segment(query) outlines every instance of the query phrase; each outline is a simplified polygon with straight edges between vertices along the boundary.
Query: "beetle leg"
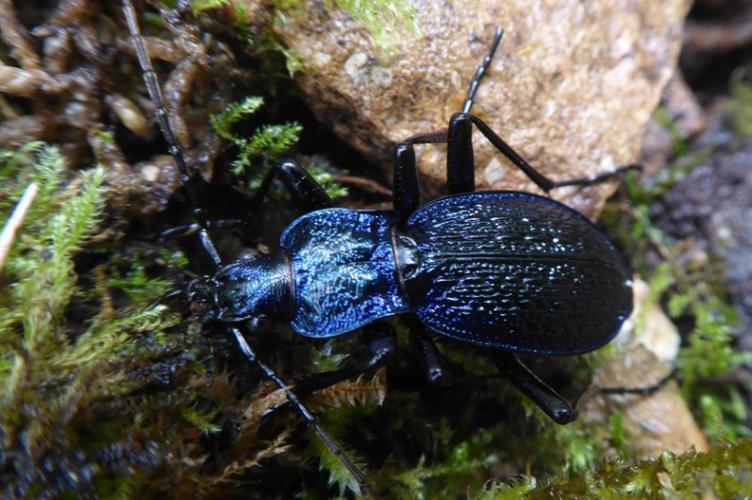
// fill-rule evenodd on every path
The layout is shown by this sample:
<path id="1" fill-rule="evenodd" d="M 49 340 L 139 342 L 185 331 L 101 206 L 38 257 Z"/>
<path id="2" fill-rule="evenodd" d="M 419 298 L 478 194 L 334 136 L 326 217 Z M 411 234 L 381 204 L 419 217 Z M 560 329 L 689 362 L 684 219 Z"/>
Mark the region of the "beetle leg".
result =
<path id="1" fill-rule="evenodd" d="M 244 217 L 240 219 L 207 220 L 205 224 L 208 229 L 231 229 L 245 225 L 249 226 L 257 213 L 274 180 L 278 177 L 292 197 L 295 204 L 305 213 L 322 208 L 332 206 L 333 202 L 323 189 L 302 167 L 292 160 L 286 160 L 270 169 L 262 181 L 261 185 L 250 201 Z M 193 223 L 170 228 L 162 233 L 161 237 L 181 237 L 193 234 L 201 229 L 200 223 Z"/>
<path id="2" fill-rule="evenodd" d="M 456 113 L 451 117 L 447 137 L 447 189 L 449 194 L 457 194 L 475 191 L 474 162 L 474 157 L 472 143 L 472 124 L 469 113 Z"/>
<path id="3" fill-rule="evenodd" d="M 651 385 L 635 387 L 603 387 L 597 388 L 597 393 L 608 395 L 625 395 L 629 394 L 640 395 L 650 395 L 662 389 L 667 383 L 676 378 L 678 372 L 678 368 L 673 368 L 670 373 L 665 376 L 657 382 Z"/>
<path id="4" fill-rule="evenodd" d="M 450 194 L 474 191 L 474 168 L 471 138 L 471 123 L 466 119 L 461 119 L 456 122 L 453 117 L 448 131 L 441 131 L 435 133 L 415 136 L 397 145 L 394 151 L 395 162 L 394 175 L 394 208 L 402 222 L 419 207 L 419 193 L 413 144 L 438 143 L 448 142 L 448 185 Z M 463 118 L 468 116 L 481 80 L 488 69 L 503 35 L 503 30 L 496 26 L 494 38 L 491 48 L 476 71 L 468 89 L 467 97 L 463 107 L 463 113 L 459 113 Z"/>
<path id="5" fill-rule="evenodd" d="M 398 218 L 403 223 L 420 205 L 416 160 L 414 148 L 414 144 L 441 143 L 446 143 L 447 131 L 439 131 L 429 134 L 416 135 L 396 145 L 394 151 L 393 206 Z"/>
<path id="6" fill-rule="evenodd" d="M 344 380 L 355 377 L 383 366 L 395 349 L 394 329 L 387 323 L 382 321 L 370 325 L 364 328 L 364 332 L 367 336 L 367 346 L 370 353 L 369 357 L 348 368 L 315 374 L 300 381 L 295 384 L 295 392 L 300 395 L 306 395 L 333 385 Z"/>
<path id="7" fill-rule="evenodd" d="M 299 396 L 289 388 L 285 381 L 279 378 L 272 368 L 261 361 L 243 336 L 242 332 L 237 327 L 231 327 L 230 331 L 235 338 L 241 350 L 248 360 L 261 370 L 265 377 L 271 381 L 280 389 L 285 391 L 287 401 L 298 413 L 314 431 L 331 452 L 342 462 L 359 485 L 368 498 L 377 498 L 365 475 L 342 448 L 320 424 L 316 418 L 300 400 Z"/>
<path id="8" fill-rule="evenodd" d="M 563 181 L 555 182 L 552 189 L 568 186 L 587 186 L 604 182 L 614 177 L 617 177 L 631 170 L 641 171 L 643 170 L 643 166 L 639 164 L 629 164 L 627 165 L 621 166 L 609 171 L 598 174 L 585 178 L 574 179 Z"/>
<path id="9" fill-rule="evenodd" d="M 276 178 L 280 179 L 287 190 L 291 195 L 295 204 L 305 213 L 315 210 L 332 206 L 333 202 L 320 185 L 308 174 L 304 168 L 292 160 L 286 160 L 272 167 L 262 181 L 261 185 L 250 201 L 244 217 L 240 219 L 207 220 L 205 224 L 208 229 L 230 229 L 251 224 L 271 186 Z M 162 233 L 161 237 L 183 237 L 199 231 L 202 226 L 198 223 L 193 223 L 170 228 Z"/>
<path id="10" fill-rule="evenodd" d="M 451 117 L 447 137 L 447 181 L 448 193 L 453 194 L 475 191 L 474 172 L 475 168 L 472 141 L 472 125 L 474 124 L 487 139 L 505 156 L 516 166 L 520 169 L 539 187 L 546 192 L 556 187 L 556 183 L 536 170 L 504 141 L 487 125 L 474 115 L 464 112 L 456 113 Z"/>
<path id="11" fill-rule="evenodd" d="M 575 408 L 552 388 L 539 378 L 513 354 L 504 353 L 504 362 L 501 367 L 504 371 L 504 375 L 527 397 L 543 410 L 549 417 L 559 424 L 566 424 L 576 419 L 579 413 Z"/>
<path id="12" fill-rule="evenodd" d="M 444 365 L 443 358 L 435 344 L 427 328 L 416 318 L 412 321 L 408 320 L 410 327 L 410 331 L 411 345 L 414 351 L 419 354 L 423 363 L 425 372 L 426 379 L 430 384 L 439 385 L 445 385 L 450 377 L 450 375 Z"/>
<path id="13" fill-rule="evenodd" d="M 544 175 L 533 167 L 507 143 L 503 140 L 484 122 L 476 116 L 468 113 L 457 113 L 451 118 L 449 136 L 450 140 L 449 151 L 452 147 L 451 143 L 452 137 L 452 125 L 456 123 L 456 127 L 461 128 L 462 132 L 456 140 L 470 142 L 471 132 L 464 130 L 470 126 L 463 124 L 467 121 L 472 122 L 485 137 L 507 158 L 518 168 L 524 172 L 539 188 L 546 192 L 558 188 L 568 186 L 586 186 L 603 182 L 613 177 L 620 175 L 629 170 L 641 170 L 641 165 L 631 164 L 619 167 L 613 170 L 589 177 L 562 181 L 557 182 Z M 468 168 L 465 164 L 455 168 Z M 470 157 L 472 160 L 472 152 L 470 148 Z M 457 155 L 463 154 L 461 149 Z"/>
<path id="14" fill-rule="evenodd" d="M 289 159 L 281 162 L 270 169 L 262 181 L 261 185 L 251 199 L 246 209 L 247 213 L 244 218 L 248 223 L 256 214 L 275 179 L 279 179 L 292 197 L 295 205 L 305 213 L 323 208 L 331 207 L 333 203 L 332 199 L 318 183 L 310 175 L 306 170 L 293 160 Z"/>

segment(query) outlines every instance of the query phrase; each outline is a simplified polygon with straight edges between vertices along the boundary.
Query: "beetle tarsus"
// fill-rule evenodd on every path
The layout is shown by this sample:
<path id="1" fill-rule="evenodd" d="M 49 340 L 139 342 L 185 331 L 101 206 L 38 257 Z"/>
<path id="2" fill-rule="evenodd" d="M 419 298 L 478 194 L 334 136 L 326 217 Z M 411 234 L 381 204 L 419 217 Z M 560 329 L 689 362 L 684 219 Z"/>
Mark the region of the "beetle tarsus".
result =
<path id="1" fill-rule="evenodd" d="M 504 354 L 501 369 L 512 383 L 529 399 L 541 408 L 551 419 L 560 424 L 565 424 L 577 419 L 579 411 L 547 384 L 539 378 L 516 356 L 512 354 Z"/>

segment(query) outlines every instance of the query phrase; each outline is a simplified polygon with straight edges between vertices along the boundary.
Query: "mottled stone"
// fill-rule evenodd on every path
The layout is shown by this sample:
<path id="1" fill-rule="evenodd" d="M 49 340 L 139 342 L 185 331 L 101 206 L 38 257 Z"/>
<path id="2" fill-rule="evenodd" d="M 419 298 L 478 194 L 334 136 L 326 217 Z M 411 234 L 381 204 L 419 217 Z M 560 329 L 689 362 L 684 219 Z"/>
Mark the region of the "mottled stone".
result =
<path id="1" fill-rule="evenodd" d="M 708 157 L 652 207 L 652 213 L 658 225 L 671 236 L 689 243 L 688 254 L 719 257 L 724 261 L 725 273 L 724 279 L 730 300 L 739 316 L 737 349 L 752 351 L 752 219 L 749 215 L 752 210 L 752 140 L 745 138 L 741 140 L 729 127 L 728 119 L 721 116 L 711 118 L 712 125 L 698 143 L 699 148 L 713 148 L 712 154 Z M 700 261 L 698 265 L 706 268 L 707 263 Z"/>
<path id="2" fill-rule="evenodd" d="M 302 57 L 303 69 L 295 76 L 302 92 L 315 114 L 360 151 L 379 160 L 386 171 L 391 172 L 391 145 L 412 135 L 445 128 L 451 115 L 461 108 L 471 76 L 490 47 L 494 24 L 505 28 L 505 39 L 479 92 L 474 110 L 529 161 L 555 179 L 589 176 L 638 159 L 643 131 L 673 71 L 680 45 L 682 24 L 689 3 L 685 0 L 619 2 L 614 0 L 541 2 L 484 0 L 470 3 L 453 0 L 413 0 L 421 35 L 405 34 L 389 53 L 374 47 L 366 30 L 340 10 L 327 11 L 320 2 L 309 0 L 300 9 L 289 12 L 274 28 L 285 44 Z M 498 154 L 476 133 L 476 177 L 481 189 L 511 189 L 538 192 L 535 186 Z M 563 188 L 553 195 L 591 216 L 596 215 L 605 197 L 614 190 L 614 183 L 590 188 Z M 445 155 L 443 146 L 420 146 L 420 169 L 430 181 L 426 193 L 435 197 L 444 178 Z"/>

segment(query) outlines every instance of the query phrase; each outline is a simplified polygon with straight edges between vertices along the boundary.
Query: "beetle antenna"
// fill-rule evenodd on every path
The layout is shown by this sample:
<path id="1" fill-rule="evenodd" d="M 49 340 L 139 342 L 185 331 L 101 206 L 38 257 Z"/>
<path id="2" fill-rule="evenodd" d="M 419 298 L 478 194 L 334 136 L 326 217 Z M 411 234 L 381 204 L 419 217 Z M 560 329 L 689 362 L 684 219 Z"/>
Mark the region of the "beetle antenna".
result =
<path id="1" fill-rule="evenodd" d="M 202 245 L 216 268 L 221 268 L 222 262 L 208 231 L 209 225 L 205 213 L 199 205 L 198 191 L 191 182 L 192 177 L 188 170 L 182 149 L 173 132 L 155 71 L 149 58 L 137 19 L 135 10 L 131 0 L 122 0 L 123 11 L 148 93 L 155 107 L 158 124 L 181 176 L 180 181 L 199 226 L 199 237 Z M 364 494 L 372 498 L 377 498 L 364 473 L 347 455 L 334 439 L 320 424 L 315 417 L 281 378 L 275 373 L 273 369 L 261 361 L 247 342 L 238 328 L 230 327 L 231 332 L 244 356 L 279 388 L 285 392 L 288 401 L 328 448 L 345 466 L 356 481 Z"/>
<path id="2" fill-rule="evenodd" d="M 481 64 L 477 69 L 468 89 L 468 94 L 462 110 L 463 113 L 469 113 L 474 103 L 474 99 L 478 89 L 481 80 L 489 67 L 492 60 L 502 39 L 504 32 L 502 28 L 496 26 L 495 30 L 495 34 L 491 49 L 488 55 L 485 56 Z"/>
<path id="3" fill-rule="evenodd" d="M 204 211 L 200 206 L 198 192 L 194 184 L 190 184 L 192 179 L 186 164 L 182 149 L 173 133 L 156 74 L 146 50 L 145 45 L 131 0 L 123 0 L 123 10 L 130 34 L 142 72 L 147 91 L 155 107 L 155 112 L 159 127 L 168 145 L 170 155 L 172 156 L 180 173 L 180 181 L 189 202 L 192 211 L 200 227 L 199 236 L 202 245 L 217 269 L 221 266 L 221 260 L 208 232 L 208 223 Z"/>

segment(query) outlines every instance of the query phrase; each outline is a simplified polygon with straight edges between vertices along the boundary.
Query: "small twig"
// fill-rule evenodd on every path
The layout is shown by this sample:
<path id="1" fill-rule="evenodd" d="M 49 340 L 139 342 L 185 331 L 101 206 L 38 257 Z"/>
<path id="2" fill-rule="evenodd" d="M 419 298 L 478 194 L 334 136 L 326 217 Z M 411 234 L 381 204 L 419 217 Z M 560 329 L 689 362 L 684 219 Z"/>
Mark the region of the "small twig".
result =
<path id="1" fill-rule="evenodd" d="M 23 195 L 17 204 L 2 231 L 0 234 L 0 270 L 2 270 L 5 260 L 10 251 L 17 232 L 26 216 L 31 205 L 38 192 L 38 185 L 32 181 L 26 189 Z"/>
<path id="2" fill-rule="evenodd" d="M 20 65 L 24 70 L 38 70 L 42 69 L 41 61 L 37 53 L 35 52 L 33 43 L 31 42 L 29 34 L 23 24 L 19 21 L 16 10 L 11 0 L 0 0 L 0 35 L 3 41 L 10 50 L 10 54 Z"/>
<path id="3" fill-rule="evenodd" d="M 370 179 L 360 177 L 344 175 L 340 175 L 338 176 L 334 176 L 333 180 L 338 183 L 343 184 L 347 184 L 357 186 L 385 196 L 390 197 L 393 195 L 392 191 L 379 183 Z"/>

